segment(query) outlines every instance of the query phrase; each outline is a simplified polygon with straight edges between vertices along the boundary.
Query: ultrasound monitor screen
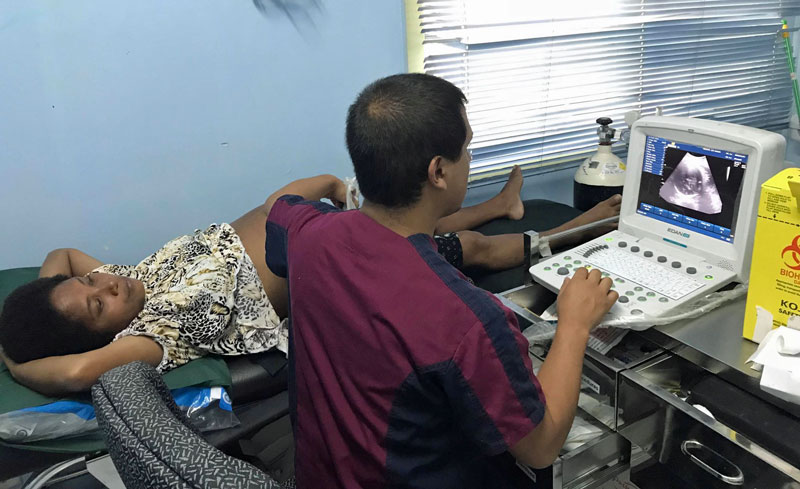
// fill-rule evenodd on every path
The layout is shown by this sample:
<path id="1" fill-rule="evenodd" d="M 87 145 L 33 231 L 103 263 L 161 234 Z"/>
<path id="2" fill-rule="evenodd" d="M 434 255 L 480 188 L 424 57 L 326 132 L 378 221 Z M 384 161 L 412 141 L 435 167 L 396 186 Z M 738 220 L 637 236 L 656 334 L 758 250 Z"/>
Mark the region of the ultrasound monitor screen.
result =
<path id="1" fill-rule="evenodd" d="M 693 145 L 651 136 L 647 136 L 646 140 L 637 211 L 641 215 L 677 226 L 689 232 L 695 232 L 728 242 L 733 242 L 742 184 L 747 165 L 747 155 Z"/>

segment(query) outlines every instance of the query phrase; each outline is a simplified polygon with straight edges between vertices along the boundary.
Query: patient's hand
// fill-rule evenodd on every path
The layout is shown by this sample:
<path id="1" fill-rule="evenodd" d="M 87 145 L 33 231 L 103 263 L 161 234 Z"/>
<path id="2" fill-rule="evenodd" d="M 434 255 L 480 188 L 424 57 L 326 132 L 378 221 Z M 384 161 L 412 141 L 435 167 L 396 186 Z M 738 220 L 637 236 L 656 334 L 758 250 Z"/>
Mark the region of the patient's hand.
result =
<path id="1" fill-rule="evenodd" d="M 347 185 L 343 181 L 339 179 L 334 177 L 335 179 L 333 187 L 330 193 L 326 197 L 337 207 L 341 209 L 346 206 L 347 198 Z"/>
<path id="2" fill-rule="evenodd" d="M 5 354 L 1 346 L 0 349 L 0 358 L 7 367 L 11 361 L 12 362 Z"/>
<path id="3" fill-rule="evenodd" d="M 5 365 L 8 369 L 10 373 L 15 380 L 19 381 L 18 377 L 19 373 L 19 364 L 6 355 L 2 348 L 0 348 L 0 359 Z"/>

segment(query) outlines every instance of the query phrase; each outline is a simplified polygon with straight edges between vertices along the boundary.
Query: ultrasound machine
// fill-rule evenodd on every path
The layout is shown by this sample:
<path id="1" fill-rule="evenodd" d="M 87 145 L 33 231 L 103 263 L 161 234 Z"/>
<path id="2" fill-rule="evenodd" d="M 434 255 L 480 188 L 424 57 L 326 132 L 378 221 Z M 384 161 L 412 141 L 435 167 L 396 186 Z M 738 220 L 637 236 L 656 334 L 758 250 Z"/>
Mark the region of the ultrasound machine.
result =
<path id="1" fill-rule="evenodd" d="M 716 290 L 732 282 L 747 282 L 761 184 L 783 168 L 786 142 L 781 135 L 763 130 L 727 123 L 684 117 L 643 117 L 632 128 L 618 229 L 572 249 L 542 260 L 529 269 L 534 280 L 555 291 L 579 267 L 596 268 L 612 279 L 619 298 L 607 318 L 645 315 L 655 317 L 665 316 L 679 306 Z"/>

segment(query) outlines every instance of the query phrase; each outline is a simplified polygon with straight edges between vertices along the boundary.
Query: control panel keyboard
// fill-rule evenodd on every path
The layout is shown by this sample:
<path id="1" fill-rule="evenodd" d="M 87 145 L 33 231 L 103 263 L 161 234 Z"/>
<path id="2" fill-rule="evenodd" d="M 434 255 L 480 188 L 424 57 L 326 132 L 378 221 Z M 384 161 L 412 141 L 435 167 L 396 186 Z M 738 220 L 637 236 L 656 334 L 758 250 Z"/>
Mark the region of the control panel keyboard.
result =
<path id="1" fill-rule="evenodd" d="M 585 244 L 542 260 L 529 269 L 534 280 L 555 291 L 559 290 L 565 277 L 570 277 L 579 267 L 596 268 L 606 277 L 610 277 L 613 282 L 612 287 L 621 297 L 608 314 L 614 316 L 635 316 L 644 314 L 656 317 L 665 315 L 669 311 L 700 296 L 710 293 L 725 285 L 735 278 L 735 273 L 713 265 L 700 258 L 677 252 L 665 245 L 642 239 L 617 231 L 612 231 Z"/>

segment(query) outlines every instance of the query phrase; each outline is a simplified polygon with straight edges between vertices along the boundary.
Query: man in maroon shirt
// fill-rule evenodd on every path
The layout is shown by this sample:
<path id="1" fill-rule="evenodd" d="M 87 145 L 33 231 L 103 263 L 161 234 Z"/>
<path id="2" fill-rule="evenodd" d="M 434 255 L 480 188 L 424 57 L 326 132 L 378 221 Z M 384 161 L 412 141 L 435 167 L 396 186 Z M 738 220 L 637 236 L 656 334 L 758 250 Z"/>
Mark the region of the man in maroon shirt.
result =
<path id="1" fill-rule="evenodd" d="M 470 156 L 467 147 L 472 137 L 461 90 L 446 81 L 429 75 L 407 74 L 384 78 L 367 87 L 350 108 L 347 120 L 347 143 L 365 203 L 361 209 L 344 212 L 319 202 L 307 202 L 298 196 L 284 196 L 274 204 L 267 222 L 266 262 L 275 274 L 288 279 L 290 306 L 290 397 L 295 438 L 297 488 L 327 487 L 358 488 L 389 487 L 425 488 L 506 487 L 506 475 L 492 463 L 493 456 L 507 452 L 534 468 L 552 464 L 572 424 L 578 398 L 582 360 L 589 332 L 617 299 L 608 279 L 582 268 L 566 280 L 558 299 L 559 326 L 547 359 L 536 377 L 532 372 L 525 338 L 521 335 L 514 314 L 489 293 L 477 288 L 438 254 L 432 236 L 437 220 L 458 210 L 466 193 Z"/>

